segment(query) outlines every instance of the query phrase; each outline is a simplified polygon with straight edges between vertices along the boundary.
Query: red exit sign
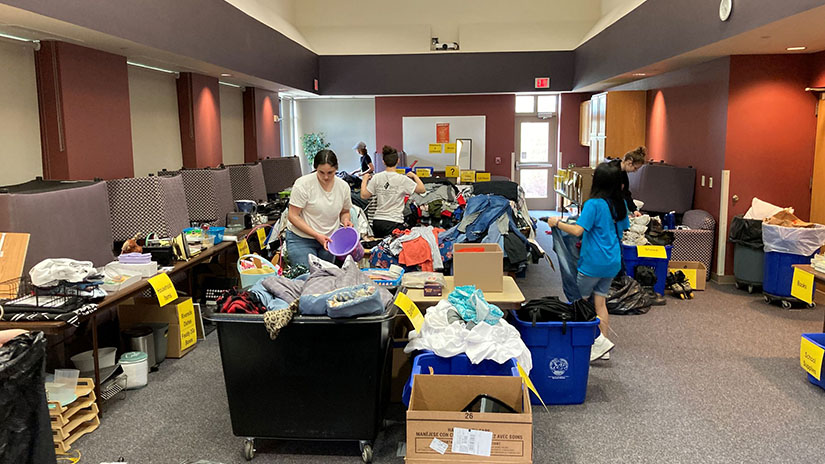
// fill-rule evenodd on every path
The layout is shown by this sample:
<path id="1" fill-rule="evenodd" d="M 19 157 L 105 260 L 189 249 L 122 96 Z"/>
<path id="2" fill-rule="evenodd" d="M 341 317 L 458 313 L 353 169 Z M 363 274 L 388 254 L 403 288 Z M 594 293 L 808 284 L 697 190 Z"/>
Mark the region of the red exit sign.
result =
<path id="1" fill-rule="evenodd" d="M 535 78 L 535 88 L 538 89 L 549 89 L 550 87 L 550 78 L 548 77 L 542 77 L 538 78 Z"/>

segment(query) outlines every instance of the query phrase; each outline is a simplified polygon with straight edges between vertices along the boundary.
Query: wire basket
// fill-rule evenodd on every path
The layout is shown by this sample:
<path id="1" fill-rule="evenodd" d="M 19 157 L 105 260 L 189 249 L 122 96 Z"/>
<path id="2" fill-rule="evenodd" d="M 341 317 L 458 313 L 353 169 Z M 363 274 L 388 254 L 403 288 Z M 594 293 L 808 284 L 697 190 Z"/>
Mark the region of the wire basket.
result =
<path id="1" fill-rule="evenodd" d="M 3 306 L 6 313 L 34 312 L 59 313 L 64 313 L 75 310 L 84 304 L 84 299 L 81 295 L 81 291 L 78 287 L 62 282 L 53 287 L 38 287 L 33 285 L 29 276 L 0 282 L 0 302 Z"/>

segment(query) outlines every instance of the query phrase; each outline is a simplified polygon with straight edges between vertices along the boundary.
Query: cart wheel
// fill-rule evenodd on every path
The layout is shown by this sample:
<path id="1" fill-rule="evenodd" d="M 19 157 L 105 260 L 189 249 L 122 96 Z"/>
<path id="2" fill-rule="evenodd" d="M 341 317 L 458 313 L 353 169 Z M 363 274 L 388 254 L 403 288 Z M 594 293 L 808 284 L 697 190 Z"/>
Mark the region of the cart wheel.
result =
<path id="1" fill-rule="evenodd" d="M 255 457 L 254 439 L 244 439 L 243 452 L 244 456 L 247 461 L 250 461 Z"/>
<path id="2" fill-rule="evenodd" d="M 737 289 L 741 289 L 741 286 L 739 282 L 737 280 L 734 284 L 735 288 Z"/>
<path id="3" fill-rule="evenodd" d="M 754 290 L 754 286 L 752 285 L 748 285 L 748 286 L 747 290 L 749 294 L 752 294 Z"/>
<path id="4" fill-rule="evenodd" d="M 784 300 L 781 303 L 783 309 L 791 309 L 792 307 L 792 305 L 790 301 Z"/>
<path id="5" fill-rule="evenodd" d="M 367 444 L 366 444 L 362 446 L 361 455 L 362 459 L 364 463 L 371 463 L 373 459 L 373 450 L 371 445 Z"/>
<path id="6" fill-rule="evenodd" d="M 816 307 L 816 303 L 810 303 L 809 305 L 808 303 L 808 308 L 810 309 L 814 309 Z"/>
<path id="7" fill-rule="evenodd" d="M 764 301 L 769 304 L 773 301 L 772 300 L 770 296 L 766 295 L 764 295 Z"/>

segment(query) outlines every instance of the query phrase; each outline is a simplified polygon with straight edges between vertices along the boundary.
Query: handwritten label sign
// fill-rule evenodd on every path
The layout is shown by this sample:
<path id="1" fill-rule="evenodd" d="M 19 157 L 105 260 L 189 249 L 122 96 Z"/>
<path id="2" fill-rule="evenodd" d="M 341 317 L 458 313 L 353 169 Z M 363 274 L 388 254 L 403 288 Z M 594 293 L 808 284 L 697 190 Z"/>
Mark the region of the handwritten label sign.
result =
<path id="1" fill-rule="evenodd" d="M 800 350 L 800 364 L 803 369 L 819 381 L 821 381 L 821 373 L 823 362 L 823 357 L 825 357 L 825 349 L 802 336 Z"/>
<path id="2" fill-rule="evenodd" d="M 428 169 L 423 168 L 419 168 L 417 169 L 416 170 L 416 175 L 419 177 L 430 177 L 430 172 L 432 172 Z"/>
<path id="3" fill-rule="evenodd" d="M 159 306 L 163 307 L 170 302 L 178 298 L 178 295 L 174 286 L 167 273 L 161 273 L 149 279 L 149 283 L 154 290 L 158 299 Z"/>
<path id="4" fill-rule="evenodd" d="M 197 339 L 197 327 L 195 317 L 195 309 L 191 298 L 189 298 L 178 305 L 178 318 L 180 333 L 180 350 L 183 351 L 196 343 Z"/>
<path id="5" fill-rule="evenodd" d="M 407 171 L 404 169 L 400 168 L 396 168 L 395 170 L 398 174 L 405 175 Z"/>
<path id="6" fill-rule="evenodd" d="M 533 394 L 535 394 L 545 408 L 547 409 L 546 405 L 530 379 L 519 363 L 517 363 L 518 372 L 524 383 Z"/>
<path id="7" fill-rule="evenodd" d="M 442 144 L 438 143 L 436 144 L 429 144 L 429 153 L 433 154 L 438 153 L 442 153 Z"/>
<path id="8" fill-rule="evenodd" d="M 256 232 L 259 244 L 261 249 L 264 249 L 266 245 L 266 232 L 263 228 L 259 228 Z"/>
<path id="9" fill-rule="evenodd" d="M 476 182 L 486 182 L 491 180 L 491 174 L 487 172 L 479 172 L 477 173 L 476 174 Z"/>
<path id="10" fill-rule="evenodd" d="M 808 304 L 813 304 L 814 288 L 814 275 L 802 269 L 794 268 L 793 279 L 791 289 L 791 295 L 803 301 Z"/>
<path id="11" fill-rule="evenodd" d="M 446 166 L 445 169 L 445 173 L 446 177 L 450 177 L 455 178 L 459 177 L 460 171 L 459 166 Z"/>
<path id="12" fill-rule="evenodd" d="M 455 154 L 457 149 L 456 143 L 448 143 L 443 147 L 445 148 L 444 152 L 448 154 Z"/>
<path id="13" fill-rule="evenodd" d="M 639 258 L 654 258 L 667 259 L 667 255 L 666 250 L 664 246 L 659 246 L 648 245 L 644 246 L 637 246 L 637 254 Z"/>
<path id="14" fill-rule="evenodd" d="M 239 256 L 250 254 L 250 251 L 249 246 L 245 238 L 243 238 L 239 237 L 239 241 L 237 242 L 237 246 L 239 254 Z"/>
<path id="15" fill-rule="evenodd" d="M 460 176 L 461 182 L 475 182 L 476 171 L 472 170 L 464 170 L 466 171 L 461 171 Z"/>
<path id="16" fill-rule="evenodd" d="M 424 317 L 416 305 L 406 294 L 399 292 L 396 297 L 394 304 L 402 310 L 408 317 L 412 323 L 416 331 L 420 331 L 424 321 Z"/>

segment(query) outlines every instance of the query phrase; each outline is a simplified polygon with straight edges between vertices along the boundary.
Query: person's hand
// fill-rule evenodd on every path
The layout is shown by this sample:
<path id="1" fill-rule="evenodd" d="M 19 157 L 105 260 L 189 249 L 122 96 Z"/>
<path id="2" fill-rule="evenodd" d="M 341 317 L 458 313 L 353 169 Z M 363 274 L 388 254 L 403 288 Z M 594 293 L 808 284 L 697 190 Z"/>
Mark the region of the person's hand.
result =
<path id="1" fill-rule="evenodd" d="M 642 216 L 642 213 L 638 212 L 640 211 L 635 211 L 633 214 L 634 217 L 638 217 Z"/>
<path id="2" fill-rule="evenodd" d="M 368 173 L 364 173 L 366 174 L 363 174 L 362 179 L 365 181 L 369 181 L 370 178 L 371 180 L 372 175 Z"/>
<path id="3" fill-rule="evenodd" d="M 329 237 L 322 234 L 318 234 L 315 238 L 317 242 L 323 246 L 325 250 L 329 251 L 328 244 L 332 242 L 332 241 Z"/>
<path id="4" fill-rule="evenodd" d="M 552 227 L 557 227 L 557 226 L 560 221 L 560 217 L 555 216 L 553 217 L 548 217 L 546 221 L 549 226 Z"/>
<path id="5" fill-rule="evenodd" d="M 413 171 L 410 171 L 406 173 L 406 176 L 414 180 L 418 177 L 417 176 Z"/>
<path id="6" fill-rule="evenodd" d="M 352 224 L 351 219 L 347 218 L 342 221 L 342 225 L 345 227 L 353 227 L 353 222 Z"/>

